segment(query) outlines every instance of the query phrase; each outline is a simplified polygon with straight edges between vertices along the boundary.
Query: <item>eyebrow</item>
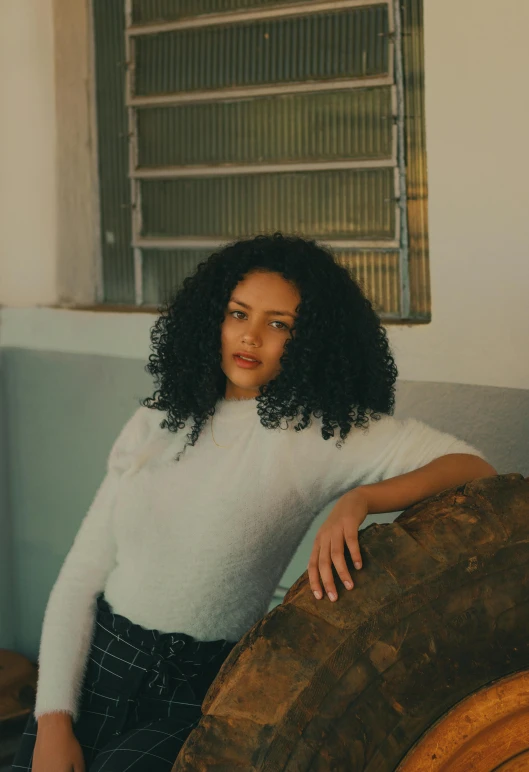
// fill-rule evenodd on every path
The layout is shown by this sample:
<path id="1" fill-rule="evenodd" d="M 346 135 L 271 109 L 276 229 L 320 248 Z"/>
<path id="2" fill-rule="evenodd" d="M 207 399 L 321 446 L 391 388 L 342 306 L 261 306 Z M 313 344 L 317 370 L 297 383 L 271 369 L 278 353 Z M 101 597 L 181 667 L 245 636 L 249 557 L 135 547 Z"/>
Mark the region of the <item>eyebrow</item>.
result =
<path id="1" fill-rule="evenodd" d="M 270 315 L 289 316 L 295 319 L 295 317 L 292 313 L 287 311 L 274 310 L 270 310 L 264 313 Z M 241 301 L 234 299 L 236 298 L 231 298 L 231 302 L 237 303 L 237 304 L 242 306 L 247 309 L 251 310 L 251 306 Z"/>

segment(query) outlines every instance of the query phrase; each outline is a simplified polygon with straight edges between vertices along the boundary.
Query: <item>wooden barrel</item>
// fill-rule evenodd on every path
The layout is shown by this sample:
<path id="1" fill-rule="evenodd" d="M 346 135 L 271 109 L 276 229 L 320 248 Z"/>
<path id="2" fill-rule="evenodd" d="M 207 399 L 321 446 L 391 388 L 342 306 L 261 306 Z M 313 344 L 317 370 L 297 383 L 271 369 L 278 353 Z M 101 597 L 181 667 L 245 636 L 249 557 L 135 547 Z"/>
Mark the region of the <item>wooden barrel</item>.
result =
<path id="1" fill-rule="evenodd" d="M 283 602 L 246 633 L 230 654 L 205 698 L 202 720 L 183 746 L 172 772 L 226 771 L 310 772 L 463 772 L 517 771 L 529 757 L 529 671 L 529 582 L 529 480 L 515 474 L 480 480 L 441 494 L 406 510 L 393 524 L 368 526 L 359 535 L 365 568 L 354 573 L 355 589 L 347 592 L 336 575 L 339 601 L 314 600 L 305 572 L 290 589 Z"/>

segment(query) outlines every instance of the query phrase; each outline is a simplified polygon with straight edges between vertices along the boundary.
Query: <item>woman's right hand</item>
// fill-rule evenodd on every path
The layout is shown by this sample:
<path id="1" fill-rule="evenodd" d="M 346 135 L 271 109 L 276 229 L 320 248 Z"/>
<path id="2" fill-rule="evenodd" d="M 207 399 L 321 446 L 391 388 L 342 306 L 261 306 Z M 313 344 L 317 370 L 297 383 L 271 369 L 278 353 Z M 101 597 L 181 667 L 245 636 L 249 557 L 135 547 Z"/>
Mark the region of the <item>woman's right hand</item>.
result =
<path id="1" fill-rule="evenodd" d="M 85 772 L 85 767 L 82 749 L 73 731 L 71 717 L 69 713 L 48 713 L 40 716 L 37 723 L 37 734 L 32 765 L 32 772 Z"/>

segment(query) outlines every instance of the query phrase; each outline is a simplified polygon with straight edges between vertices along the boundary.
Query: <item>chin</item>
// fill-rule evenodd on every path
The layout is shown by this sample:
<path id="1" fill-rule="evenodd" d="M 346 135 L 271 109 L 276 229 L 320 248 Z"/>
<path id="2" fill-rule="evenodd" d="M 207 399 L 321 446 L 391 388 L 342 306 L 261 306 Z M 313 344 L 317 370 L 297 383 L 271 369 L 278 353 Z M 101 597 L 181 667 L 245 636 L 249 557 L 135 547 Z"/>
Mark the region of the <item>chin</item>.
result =
<path id="1" fill-rule="evenodd" d="M 238 377 L 234 378 L 227 378 L 234 386 L 246 389 L 253 389 L 258 390 L 262 384 L 260 380 L 258 381 L 248 378 L 248 379 Z"/>
<path id="2" fill-rule="evenodd" d="M 234 373 L 227 370 L 226 375 L 227 381 L 231 383 L 235 388 L 250 389 L 257 391 L 267 381 L 262 379 L 262 376 L 258 379 L 250 372 L 246 374 L 238 372 Z"/>

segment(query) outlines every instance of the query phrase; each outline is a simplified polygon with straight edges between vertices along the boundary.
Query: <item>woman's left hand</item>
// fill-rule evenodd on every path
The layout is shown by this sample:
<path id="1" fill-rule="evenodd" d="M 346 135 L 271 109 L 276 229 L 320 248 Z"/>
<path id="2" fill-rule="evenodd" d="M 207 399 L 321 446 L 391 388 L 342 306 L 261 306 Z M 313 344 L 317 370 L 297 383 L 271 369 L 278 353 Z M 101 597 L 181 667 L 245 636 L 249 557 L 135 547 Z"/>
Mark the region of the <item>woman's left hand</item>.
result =
<path id="1" fill-rule="evenodd" d="M 310 586 L 316 598 L 321 600 L 322 596 L 320 580 L 320 574 L 326 593 L 331 601 L 337 601 L 337 594 L 332 569 L 333 563 L 340 578 L 347 589 L 352 589 L 354 585 L 346 563 L 344 551 L 346 544 L 351 555 L 355 568 L 359 569 L 363 566 L 358 541 L 358 532 L 359 528 L 366 518 L 368 513 L 367 501 L 359 487 L 343 495 L 338 501 L 316 535 L 308 566 L 308 571 Z"/>

